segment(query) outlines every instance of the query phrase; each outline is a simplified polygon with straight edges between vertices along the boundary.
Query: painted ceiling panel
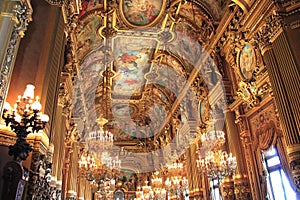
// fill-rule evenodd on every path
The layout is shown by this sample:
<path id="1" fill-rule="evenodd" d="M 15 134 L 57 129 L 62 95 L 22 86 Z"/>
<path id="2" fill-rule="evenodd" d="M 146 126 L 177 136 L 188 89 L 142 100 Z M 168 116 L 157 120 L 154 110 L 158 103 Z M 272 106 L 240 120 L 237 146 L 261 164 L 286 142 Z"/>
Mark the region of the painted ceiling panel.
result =
<path id="1" fill-rule="evenodd" d="M 114 66 L 115 68 L 116 74 L 113 79 L 113 90 L 112 97 L 117 99 L 121 99 L 123 98 L 128 99 L 134 96 L 140 96 L 143 89 L 143 86 L 146 82 L 144 75 L 149 71 L 151 64 L 150 59 L 157 45 L 157 41 L 153 39 L 140 38 L 124 37 L 116 37 L 113 41 Z"/>
<path id="2" fill-rule="evenodd" d="M 98 130 L 97 117 L 102 116 L 109 121 L 106 126 L 114 135 L 115 143 L 127 141 L 135 144 L 132 148 L 143 151 L 141 141 L 152 140 L 152 148 L 156 148 L 158 143 L 163 144 L 166 140 L 170 140 L 176 131 L 175 124 L 179 127 L 183 123 L 182 108 L 178 98 L 189 83 L 190 75 L 195 68 L 201 68 L 197 64 L 201 58 L 204 49 L 203 45 L 213 32 L 213 28 L 211 16 L 222 11 L 215 9 L 214 14 L 210 13 L 198 4 L 193 4 L 187 1 L 148 0 L 134 0 L 106 1 L 91 0 L 82 2 L 82 9 L 79 15 L 79 23 L 74 34 L 75 49 L 79 63 L 77 76 L 75 82 L 76 93 L 75 91 L 74 117 L 79 119 L 84 117 L 83 137 L 88 139 L 88 132 Z M 99 144 L 91 142 L 89 147 L 97 151 Z"/>
<path id="3" fill-rule="evenodd" d="M 136 26 L 143 26 L 152 24 L 164 10 L 164 1 L 162 0 L 121 0 L 120 4 L 121 6 L 121 12 L 124 16 L 126 21 L 130 24 Z"/>

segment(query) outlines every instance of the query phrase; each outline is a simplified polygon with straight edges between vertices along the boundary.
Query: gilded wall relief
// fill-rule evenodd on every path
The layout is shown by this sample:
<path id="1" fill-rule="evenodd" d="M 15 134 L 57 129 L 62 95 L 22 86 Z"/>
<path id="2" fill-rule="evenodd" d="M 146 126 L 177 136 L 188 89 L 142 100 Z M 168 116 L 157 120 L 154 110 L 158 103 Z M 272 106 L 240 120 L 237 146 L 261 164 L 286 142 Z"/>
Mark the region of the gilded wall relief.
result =
<path id="1" fill-rule="evenodd" d="M 250 122 L 251 133 L 252 131 L 253 136 L 257 141 L 261 147 L 268 147 L 270 142 L 272 142 L 272 138 L 276 132 L 277 134 L 281 132 L 281 125 L 278 117 L 276 112 L 276 108 L 274 104 L 275 103 L 271 103 L 261 111 L 252 116 L 249 120 Z"/>
<path id="2" fill-rule="evenodd" d="M 240 70 L 240 73 L 243 79 L 249 80 L 251 79 L 253 75 L 253 71 L 256 67 L 256 57 L 255 52 L 253 46 L 247 43 L 246 43 L 240 52 L 237 58 L 237 62 Z"/>
<path id="3" fill-rule="evenodd" d="M 150 59 L 156 47 L 157 41 L 153 39 L 138 38 L 128 37 L 117 37 L 113 39 L 113 45 L 114 65 L 114 69 L 116 73 L 113 79 L 113 90 L 112 95 L 114 99 L 122 99 L 135 96 L 140 96 L 143 90 L 143 86 L 146 82 L 144 75 L 149 71 L 151 64 Z"/>
<path id="4" fill-rule="evenodd" d="M 150 26 L 154 24 L 160 17 L 162 15 L 165 8 L 165 4 L 166 4 L 165 0 L 120 0 L 120 8 L 121 14 L 124 19 L 125 22 L 130 25 L 136 27 L 141 27 Z"/>
<path id="5" fill-rule="evenodd" d="M 76 49 L 78 56 L 79 60 L 83 59 L 86 55 L 87 54 L 94 49 L 102 45 L 102 39 L 96 33 L 98 29 L 102 24 L 102 17 L 94 15 L 91 15 L 80 21 L 76 29 Z"/>
<path id="6" fill-rule="evenodd" d="M 179 15 L 187 19 L 191 22 L 198 26 L 199 27 L 201 27 L 202 22 L 204 17 L 201 11 L 198 7 L 193 4 L 189 2 L 188 2 L 184 4 L 180 7 L 180 10 Z"/>

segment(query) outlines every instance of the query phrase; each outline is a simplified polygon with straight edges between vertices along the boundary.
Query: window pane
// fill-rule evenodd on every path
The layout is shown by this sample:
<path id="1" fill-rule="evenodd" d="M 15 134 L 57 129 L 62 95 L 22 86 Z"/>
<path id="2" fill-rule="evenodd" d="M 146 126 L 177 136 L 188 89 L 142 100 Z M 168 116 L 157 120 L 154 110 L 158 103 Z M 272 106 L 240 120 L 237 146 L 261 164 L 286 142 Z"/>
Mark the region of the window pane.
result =
<path id="1" fill-rule="evenodd" d="M 284 195 L 284 191 L 282 187 L 281 177 L 279 171 L 273 171 L 275 172 L 271 172 L 270 175 L 271 180 L 274 194 L 275 200 L 283 200 L 285 199 Z"/>
<path id="2" fill-rule="evenodd" d="M 296 200 L 296 194 L 294 190 L 293 190 L 287 177 L 283 170 L 281 170 L 282 176 L 283 181 L 285 189 L 287 199 L 290 200 Z"/>
<path id="3" fill-rule="evenodd" d="M 267 182 L 267 188 L 268 196 L 270 200 L 274 200 L 274 199 L 271 186 L 270 180 L 268 177 Z"/>
<path id="4" fill-rule="evenodd" d="M 214 190 L 215 194 L 215 200 L 217 200 L 222 199 L 220 195 L 220 193 L 219 188 L 215 188 L 215 192 Z"/>
<path id="5" fill-rule="evenodd" d="M 275 156 L 275 157 L 268 159 L 267 162 L 268 166 L 270 167 L 280 164 L 280 161 L 278 156 Z"/>
<path id="6" fill-rule="evenodd" d="M 264 154 L 269 157 L 270 156 L 276 155 L 277 153 L 276 148 L 273 148 L 271 149 Z"/>

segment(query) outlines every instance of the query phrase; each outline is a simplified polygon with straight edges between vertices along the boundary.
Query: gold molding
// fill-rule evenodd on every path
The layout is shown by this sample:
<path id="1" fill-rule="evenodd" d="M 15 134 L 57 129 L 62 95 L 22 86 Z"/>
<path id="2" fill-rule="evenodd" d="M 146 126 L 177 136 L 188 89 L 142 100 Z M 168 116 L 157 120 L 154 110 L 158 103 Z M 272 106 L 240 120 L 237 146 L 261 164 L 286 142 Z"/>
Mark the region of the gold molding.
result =
<path id="1" fill-rule="evenodd" d="M 242 8 L 242 10 L 246 12 L 246 13 L 249 12 L 250 8 L 249 4 L 244 0 L 232 0 L 232 2 L 233 2 L 238 5 L 238 6 Z"/>

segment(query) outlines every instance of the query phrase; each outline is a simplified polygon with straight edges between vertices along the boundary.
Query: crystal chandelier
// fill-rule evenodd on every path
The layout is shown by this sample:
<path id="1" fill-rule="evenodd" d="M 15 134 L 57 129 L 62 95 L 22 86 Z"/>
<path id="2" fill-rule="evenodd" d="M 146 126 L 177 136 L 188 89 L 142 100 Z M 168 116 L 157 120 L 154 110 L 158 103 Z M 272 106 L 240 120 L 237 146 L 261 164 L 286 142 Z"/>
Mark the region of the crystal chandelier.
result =
<path id="1" fill-rule="evenodd" d="M 96 163 L 94 158 L 87 153 L 83 153 L 80 158 L 79 163 L 79 170 L 80 174 L 88 176 L 90 176 L 90 172 L 91 174 L 92 172 L 96 167 Z"/>
<path id="2" fill-rule="evenodd" d="M 152 177 L 151 180 L 151 185 L 153 189 L 152 189 L 154 193 L 154 198 L 157 200 L 161 200 L 166 198 L 166 196 L 167 192 L 165 188 L 163 188 L 163 179 L 159 176 L 159 172 L 157 171 L 155 172 L 154 172 Z"/>
<path id="3" fill-rule="evenodd" d="M 155 199 L 154 192 L 152 189 L 152 188 L 149 184 L 148 186 L 149 181 L 145 181 L 145 185 L 141 187 L 139 186 L 137 187 L 136 196 L 135 200 L 153 200 Z"/>
<path id="4" fill-rule="evenodd" d="M 114 156 L 114 157 L 109 156 L 108 152 L 102 152 L 101 161 L 101 163 L 105 165 L 110 168 L 118 170 L 122 169 L 121 168 L 121 161 L 118 156 Z"/>
<path id="5" fill-rule="evenodd" d="M 233 157 L 231 152 L 228 156 L 227 152 L 219 150 L 220 151 L 213 152 L 215 151 L 209 151 L 205 157 L 206 158 L 199 158 L 199 160 L 197 160 L 197 165 L 202 173 L 206 173 L 208 177 L 212 180 L 217 179 L 222 179 L 228 176 L 233 176 L 235 173 L 237 164 L 236 161 L 236 157 Z"/>
<path id="6" fill-rule="evenodd" d="M 199 149 L 199 154 L 205 154 L 203 153 L 211 150 L 211 149 L 222 146 L 225 142 L 225 134 L 223 131 L 217 130 L 211 130 L 204 132 L 202 132 L 200 128 L 198 128 L 198 132 L 200 136 L 201 144 L 201 149 Z"/>
<path id="7" fill-rule="evenodd" d="M 167 199 L 171 198 L 175 198 L 180 199 L 182 196 L 183 195 L 188 193 L 188 181 L 186 177 L 185 176 L 184 167 L 184 163 L 182 162 L 175 162 L 172 164 L 167 166 L 169 177 L 167 177 L 164 184 L 165 184 L 167 191 Z"/>
<path id="8" fill-rule="evenodd" d="M 108 149 L 111 147 L 112 147 L 114 140 L 113 135 L 109 130 L 105 130 L 104 125 L 109 121 L 101 116 L 97 121 L 100 127 L 98 131 L 93 131 L 89 133 L 88 143 L 89 143 L 91 149 L 98 151 L 100 149 Z"/>

